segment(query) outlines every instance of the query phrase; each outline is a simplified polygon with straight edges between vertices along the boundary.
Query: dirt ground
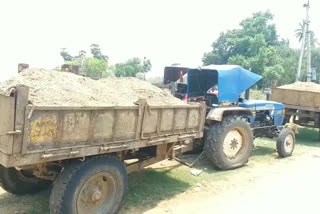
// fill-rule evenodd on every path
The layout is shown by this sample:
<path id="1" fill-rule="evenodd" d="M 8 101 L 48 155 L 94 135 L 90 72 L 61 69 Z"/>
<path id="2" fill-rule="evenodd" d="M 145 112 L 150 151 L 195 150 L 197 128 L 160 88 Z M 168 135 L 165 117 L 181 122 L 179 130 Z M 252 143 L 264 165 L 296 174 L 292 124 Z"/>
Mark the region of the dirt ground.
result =
<path id="1" fill-rule="evenodd" d="M 135 213 L 156 214 L 160 213 L 185 214 L 192 214 L 196 213 L 209 214 L 215 213 L 232 214 L 236 213 L 251 214 L 258 214 L 309 213 L 320 213 L 319 199 L 320 187 L 318 184 L 320 177 L 320 150 L 317 148 L 317 152 L 313 152 L 300 157 L 285 161 L 273 166 L 267 166 L 263 164 L 252 169 L 243 171 L 235 178 L 225 181 L 217 182 L 211 186 L 200 185 L 193 190 L 180 194 L 175 197 L 160 203 L 155 207 L 148 210 L 130 209 L 121 213 Z"/>
<path id="2" fill-rule="evenodd" d="M 195 167 L 204 170 L 199 176 L 192 176 L 189 168 L 174 161 L 167 161 L 159 163 L 146 170 L 130 175 L 129 192 L 120 214 L 160 214 L 164 213 L 173 214 L 192 214 L 196 213 L 209 214 L 231 214 L 235 213 L 252 214 L 278 214 L 289 213 L 293 214 L 304 213 L 320 213 L 319 197 L 320 191 L 320 141 L 316 139 L 317 133 L 310 137 L 311 133 L 307 132 L 298 137 L 298 145 L 296 145 L 294 156 L 283 159 L 278 158 L 277 154 L 274 150 L 274 145 L 273 141 L 258 140 L 252 156 L 248 164 L 241 168 L 223 172 L 214 170 L 204 158 Z M 30 196 L 17 197 L 7 193 L 0 188 L 0 214 L 24 214 L 48 213 L 48 204 L 49 190 Z M 189 155 L 186 160 L 193 157 Z"/>

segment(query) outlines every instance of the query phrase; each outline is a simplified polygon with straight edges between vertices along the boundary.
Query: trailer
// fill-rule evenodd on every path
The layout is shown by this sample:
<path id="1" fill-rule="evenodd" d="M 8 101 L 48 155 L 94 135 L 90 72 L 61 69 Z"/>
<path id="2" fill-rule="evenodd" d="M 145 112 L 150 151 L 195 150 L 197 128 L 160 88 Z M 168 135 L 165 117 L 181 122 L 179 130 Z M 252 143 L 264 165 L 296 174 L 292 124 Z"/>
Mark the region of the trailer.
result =
<path id="1" fill-rule="evenodd" d="M 119 208 L 127 188 L 127 173 L 138 170 L 146 166 L 165 159 L 171 156 L 174 150 L 180 149 L 187 150 L 192 140 L 203 137 L 205 114 L 205 106 L 197 103 L 190 104 L 157 106 L 149 106 L 144 100 L 140 100 L 133 106 L 91 107 L 36 106 L 28 104 L 28 87 L 18 85 L 9 96 L 0 95 L 0 165 L 0 178 L 1 186 L 10 193 L 19 194 L 33 193 L 48 186 L 54 181 L 50 202 L 51 213 L 99 213 L 103 210 L 107 213 L 115 213 Z M 74 197 L 81 197 L 81 203 Z M 131 160 L 130 164 L 126 164 L 126 160 Z M 76 186 L 70 186 L 76 183 Z"/>
<path id="2" fill-rule="evenodd" d="M 291 89 L 279 88 L 273 88 L 270 97 L 271 100 L 283 103 L 285 106 L 286 111 L 285 112 L 285 118 L 286 122 L 291 122 L 303 126 L 314 128 L 318 128 L 320 134 L 320 93 L 316 92 Z"/>

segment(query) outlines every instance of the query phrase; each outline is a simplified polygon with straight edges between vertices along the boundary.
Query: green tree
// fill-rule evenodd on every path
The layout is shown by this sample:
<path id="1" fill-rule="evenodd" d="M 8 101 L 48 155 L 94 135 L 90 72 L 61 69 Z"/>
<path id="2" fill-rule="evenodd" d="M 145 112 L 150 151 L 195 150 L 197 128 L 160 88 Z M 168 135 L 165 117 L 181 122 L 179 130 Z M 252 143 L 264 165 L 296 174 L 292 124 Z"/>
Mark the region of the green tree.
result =
<path id="1" fill-rule="evenodd" d="M 65 63 L 80 66 L 80 73 L 83 75 L 90 77 L 94 79 L 98 79 L 111 74 L 108 71 L 108 58 L 107 56 L 102 54 L 100 48 L 101 47 L 97 44 L 93 44 L 89 47 L 91 48 L 92 57 L 88 57 L 85 55 L 87 55 L 86 51 L 82 50 L 80 50 L 77 56 L 73 56 L 64 48 L 61 49 L 60 54 L 63 58 L 65 62 Z"/>
<path id="2" fill-rule="evenodd" d="M 259 82 L 259 87 L 268 87 L 274 80 L 281 84 L 293 82 L 294 80 L 296 69 L 295 64 L 296 66 L 297 52 L 289 48 L 289 40 L 279 40 L 275 26 L 272 22 L 274 16 L 268 11 L 255 13 L 250 17 L 240 22 L 240 28 L 221 33 L 217 40 L 212 45 L 212 51 L 205 53 L 202 60 L 204 65 L 215 64 L 237 64 L 258 74 L 263 76 L 263 80 Z"/>
<path id="3" fill-rule="evenodd" d="M 108 65 L 106 61 L 92 57 L 86 57 L 83 62 L 83 66 L 81 67 L 81 71 L 87 75 L 85 76 L 87 76 L 94 79 L 99 79 L 103 77 L 104 77 L 104 73 L 107 72 Z"/>
<path id="4" fill-rule="evenodd" d="M 80 66 L 80 73 L 85 76 L 87 76 L 93 79 L 99 79 L 106 76 L 108 65 L 106 61 L 92 57 L 84 57 L 82 58 L 78 58 L 72 61 L 68 61 L 67 63 L 69 64 L 76 65 Z"/>
<path id="5" fill-rule="evenodd" d="M 303 37 L 304 22 L 301 23 L 299 23 L 299 27 L 295 30 L 296 39 L 297 37 L 300 43 Z"/>
<path id="6" fill-rule="evenodd" d="M 299 27 L 295 30 L 296 39 L 297 38 L 300 43 L 303 37 L 303 30 L 305 23 L 303 22 L 304 23 L 299 23 Z M 319 43 L 315 35 L 314 31 L 310 30 L 309 29 L 310 35 L 311 47 L 314 48 L 318 45 L 319 45 Z"/>
<path id="7" fill-rule="evenodd" d="M 312 67 L 316 69 L 317 75 L 317 80 L 320 80 L 320 48 L 318 47 L 319 48 L 315 48 L 312 50 L 311 57 L 312 55 L 311 59 L 311 63 Z"/>
<path id="8" fill-rule="evenodd" d="M 64 62 L 72 61 L 74 58 L 75 57 L 72 57 L 69 53 L 66 48 L 61 48 L 60 53 L 61 57 L 62 56 L 64 60 Z"/>
<path id="9" fill-rule="evenodd" d="M 135 77 L 137 73 L 145 73 L 151 70 L 152 65 L 151 64 L 150 60 L 145 58 L 142 60 L 138 58 L 133 58 L 128 60 L 124 63 L 119 63 L 115 65 L 114 70 L 114 74 L 119 77 L 121 76 L 134 77 Z"/>
<path id="10" fill-rule="evenodd" d="M 80 50 L 78 55 L 77 58 L 82 58 L 86 57 L 86 51 L 82 50 Z"/>
<path id="11" fill-rule="evenodd" d="M 102 54 L 100 47 L 98 44 L 91 44 L 90 48 L 91 52 L 91 53 L 93 56 L 95 58 L 106 61 L 107 63 L 109 58 L 108 57 L 108 56 Z"/>

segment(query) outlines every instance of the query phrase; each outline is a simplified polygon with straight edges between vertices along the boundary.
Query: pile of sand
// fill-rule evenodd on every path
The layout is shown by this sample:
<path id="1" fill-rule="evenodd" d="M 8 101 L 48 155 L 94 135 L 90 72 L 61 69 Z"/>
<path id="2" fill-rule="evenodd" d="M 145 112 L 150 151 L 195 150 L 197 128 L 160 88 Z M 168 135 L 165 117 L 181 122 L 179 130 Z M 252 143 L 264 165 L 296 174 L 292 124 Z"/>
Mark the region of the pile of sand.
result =
<path id="1" fill-rule="evenodd" d="M 132 106 L 139 98 L 146 99 L 149 105 L 174 105 L 185 104 L 185 103 L 159 88 L 147 82 L 134 78 L 121 78 L 111 77 L 99 80 L 95 80 L 77 75 L 72 73 L 47 70 L 43 69 L 27 69 L 20 73 L 14 78 L 0 84 L 0 93 L 8 95 L 10 93 L 10 89 L 18 85 L 25 85 L 30 87 L 29 98 L 30 103 L 40 106 L 52 105 L 67 106 Z"/>
<path id="2" fill-rule="evenodd" d="M 316 92 L 320 92 L 320 84 L 315 83 L 311 82 L 294 82 L 296 83 L 281 86 L 278 88 L 289 89 L 304 91 Z"/>

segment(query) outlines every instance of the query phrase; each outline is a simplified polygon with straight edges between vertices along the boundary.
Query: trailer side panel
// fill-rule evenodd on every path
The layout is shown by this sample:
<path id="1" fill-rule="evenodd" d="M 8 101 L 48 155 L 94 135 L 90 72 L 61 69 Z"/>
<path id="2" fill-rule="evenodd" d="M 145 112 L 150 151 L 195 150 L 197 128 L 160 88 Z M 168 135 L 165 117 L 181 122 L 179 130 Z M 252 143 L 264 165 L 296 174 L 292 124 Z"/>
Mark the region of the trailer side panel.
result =
<path id="1" fill-rule="evenodd" d="M 1 108 L 0 115 L 0 152 L 4 153 L 5 154 L 12 154 L 13 145 L 14 127 L 14 119 L 15 101 L 14 97 L 0 95 L 0 110 Z"/>
<path id="2" fill-rule="evenodd" d="M 280 102 L 286 105 L 298 106 L 301 108 L 305 107 L 309 109 L 310 111 L 310 108 L 315 111 L 320 111 L 320 93 L 314 92 L 303 91 L 291 89 L 273 88 L 272 91 L 272 95 L 271 93 L 270 99 L 274 101 Z"/>

